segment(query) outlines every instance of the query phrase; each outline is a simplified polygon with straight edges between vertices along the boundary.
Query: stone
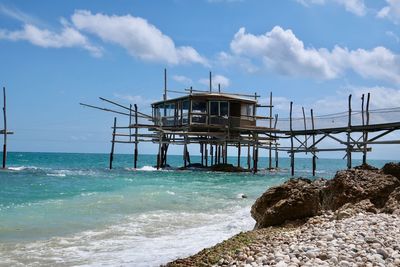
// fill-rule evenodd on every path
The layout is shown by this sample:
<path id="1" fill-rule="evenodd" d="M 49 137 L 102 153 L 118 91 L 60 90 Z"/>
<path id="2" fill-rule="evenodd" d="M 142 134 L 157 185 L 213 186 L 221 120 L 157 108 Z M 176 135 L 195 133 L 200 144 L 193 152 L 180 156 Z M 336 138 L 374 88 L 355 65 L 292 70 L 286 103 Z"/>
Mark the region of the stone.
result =
<path id="1" fill-rule="evenodd" d="M 385 204 L 385 205 L 382 209 L 383 212 L 389 213 L 400 214 L 398 211 L 400 211 L 400 187 L 398 187 L 389 195 L 388 199 Z"/>
<path id="2" fill-rule="evenodd" d="M 383 248 L 378 248 L 377 251 L 378 254 L 382 255 L 383 259 L 385 259 L 389 257 L 389 255 L 385 249 Z"/>
<path id="3" fill-rule="evenodd" d="M 388 197 L 393 190 L 400 185 L 400 180 L 392 175 L 385 174 L 379 171 L 352 169 L 337 172 L 334 178 L 326 182 L 326 186 L 322 190 L 322 208 L 329 210 L 337 210 L 345 204 L 348 203 L 356 203 L 361 201 L 367 199 L 377 207 L 379 208 L 383 207 Z"/>
<path id="4" fill-rule="evenodd" d="M 400 163 L 386 163 L 383 167 L 382 169 L 383 173 L 392 175 L 400 179 Z"/>
<path id="5" fill-rule="evenodd" d="M 260 197 L 256 200 L 251 209 L 251 215 L 256 221 L 256 229 L 268 227 L 268 226 L 279 225 L 287 221 L 301 219 L 317 215 L 321 212 L 320 197 L 320 192 L 325 183 L 325 180 L 317 180 L 313 182 L 308 179 L 299 178 L 297 179 L 292 179 L 279 186 L 273 187 L 268 190 Z"/>
<path id="6" fill-rule="evenodd" d="M 366 199 L 361 201 L 354 204 L 350 203 L 346 203 L 335 212 L 336 218 L 338 220 L 354 216 L 356 214 L 361 213 L 366 211 L 368 212 L 377 213 L 377 209 L 375 207 L 371 202 L 369 199 Z"/>

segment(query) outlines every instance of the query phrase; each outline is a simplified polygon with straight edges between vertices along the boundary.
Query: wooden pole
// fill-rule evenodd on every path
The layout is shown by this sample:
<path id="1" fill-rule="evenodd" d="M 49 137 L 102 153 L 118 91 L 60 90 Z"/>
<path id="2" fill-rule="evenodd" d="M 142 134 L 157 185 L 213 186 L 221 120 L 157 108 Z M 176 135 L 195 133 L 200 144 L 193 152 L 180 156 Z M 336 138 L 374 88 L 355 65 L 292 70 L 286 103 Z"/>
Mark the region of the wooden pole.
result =
<path id="1" fill-rule="evenodd" d="M 218 146 L 216 143 L 215 145 L 214 160 L 214 165 L 217 165 L 218 163 L 217 159 L 218 157 Z"/>
<path id="2" fill-rule="evenodd" d="M 293 139 L 293 135 L 292 120 L 292 116 L 293 102 L 290 102 L 290 130 L 291 150 L 291 175 L 294 176 L 294 156 Z"/>
<path id="3" fill-rule="evenodd" d="M 210 145 L 210 151 L 211 165 L 212 167 L 214 164 L 214 152 L 213 154 L 214 150 L 214 147 L 211 143 Z"/>
<path id="4" fill-rule="evenodd" d="M 162 138 L 163 140 L 161 133 L 159 136 L 159 144 L 157 158 L 157 170 L 159 170 L 161 166 L 162 162 Z"/>
<path id="5" fill-rule="evenodd" d="M 305 145 L 306 155 L 307 153 L 307 128 L 306 119 L 304 107 L 302 107 L 303 119 L 304 128 L 305 132 L 305 138 L 304 147 Z"/>
<path id="6" fill-rule="evenodd" d="M 132 104 L 130 104 L 129 109 L 129 140 L 131 143 L 132 139 L 132 128 L 130 127 L 132 123 Z"/>
<path id="7" fill-rule="evenodd" d="M 351 144 L 350 146 L 351 136 L 351 115 L 352 111 L 351 106 L 351 100 L 352 96 L 350 93 L 348 100 L 348 120 L 347 139 L 347 150 L 346 148 L 347 156 L 347 168 L 350 169 L 351 169 L 352 165 Z"/>
<path id="8" fill-rule="evenodd" d="M 212 73 L 210 70 L 209 75 L 209 91 L 211 94 L 212 90 Z"/>
<path id="9" fill-rule="evenodd" d="M 228 162 L 227 163 L 228 153 L 228 143 L 226 140 L 225 142 L 224 157 L 224 163 L 227 164 Z"/>
<path id="10" fill-rule="evenodd" d="M 208 167 L 208 148 L 207 143 L 204 144 L 205 152 L 205 166 Z"/>
<path id="11" fill-rule="evenodd" d="M 167 70 L 165 67 L 164 72 L 164 91 L 163 100 L 166 101 L 167 99 Z"/>
<path id="12" fill-rule="evenodd" d="M 249 142 L 248 140 L 247 153 L 247 166 L 249 171 L 251 169 L 251 165 L 250 150 L 250 141 Z M 250 135 L 249 136 L 249 140 L 250 140 Z"/>
<path id="13" fill-rule="evenodd" d="M 366 131 L 364 135 L 364 139 L 363 158 L 363 164 L 366 164 L 367 158 L 367 147 L 368 135 L 368 131 Z M 370 116 L 369 112 L 370 94 L 369 92 L 367 95 L 366 112 L 366 125 L 369 125 Z"/>
<path id="14" fill-rule="evenodd" d="M 240 165 L 241 161 L 240 163 L 241 157 L 241 144 L 239 140 L 238 147 L 238 155 L 237 162 L 237 166 L 240 167 Z"/>
<path id="15" fill-rule="evenodd" d="M 185 167 L 187 167 L 187 148 L 186 137 L 185 140 L 183 152 L 184 166 Z"/>
<path id="16" fill-rule="evenodd" d="M 204 159 L 203 146 L 204 144 L 200 142 L 200 147 L 201 161 L 201 165 L 204 166 Z"/>
<path id="17" fill-rule="evenodd" d="M 275 168 L 278 168 L 279 166 L 279 155 L 277 139 L 277 135 L 275 132 Z M 278 120 L 278 114 L 276 114 L 275 117 L 274 129 L 276 129 Z"/>
<path id="18" fill-rule="evenodd" d="M 312 175 L 315 176 L 316 172 L 316 158 L 315 151 L 313 151 L 312 154 L 313 154 L 312 161 Z M 311 109 L 311 117 L 312 131 L 314 132 L 315 128 L 314 119 L 313 109 Z M 314 147 L 315 141 L 315 134 L 313 134 L 312 138 L 313 142 L 313 148 L 316 148 Z"/>
<path id="19" fill-rule="evenodd" d="M 7 127 L 6 108 L 6 91 L 4 86 L 3 89 L 3 115 L 4 123 L 3 144 L 3 153 L 2 168 L 4 169 L 6 168 L 7 152 Z"/>
<path id="20" fill-rule="evenodd" d="M 271 130 L 272 126 L 272 92 L 270 92 L 270 96 L 269 111 L 269 127 Z M 272 144 L 270 140 L 269 147 L 269 161 L 268 167 L 271 171 L 272 167 Z M 272 133 L 273 132 L 270 132 L 270 136 Z"/>
<path id="21" fill-rule="evenodd" d="M 109 169 L 112 169 L 113 160 L 114 156 L 115 137 L 116 127 L 117 122 L 117 118 L 115 116 L 114 118 L 113 131 L 112 136 L 112 140 L 110 156 L 109 163 Z"/>
<path id="22" fill-rule="evenodd" d="M 137 168 L 138 150 L 138 129 L 137 124 L 138 126 L 138 119 L 137 106 L 138 105 L 134 104 L 135 114 L 135 139 L 134 156 L 134 166 L 135 170 Z"/>
<path id="23" fill-rule="evenodd" d="M 258 139 L 257 134 L 255 134 L 254 139 L 255 142 L 253 146 L 253 172 L 254 174 L 257 173 L 258 169 Z"/>

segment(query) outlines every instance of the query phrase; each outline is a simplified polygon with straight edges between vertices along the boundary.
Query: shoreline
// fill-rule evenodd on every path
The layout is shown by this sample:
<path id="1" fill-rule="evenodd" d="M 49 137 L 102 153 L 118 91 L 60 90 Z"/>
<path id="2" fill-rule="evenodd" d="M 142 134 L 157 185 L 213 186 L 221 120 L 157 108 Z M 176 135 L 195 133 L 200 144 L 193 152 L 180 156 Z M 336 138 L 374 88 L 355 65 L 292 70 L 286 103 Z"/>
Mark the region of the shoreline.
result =
<path id="1" fill-rule="evenodd" d="M 400 216 L 392 214 L 361 212 L 345 218 L 338 219 L 336 213 L 328 213 L 311 218 L 304 223 L 266 228 L 240 233 L 210 248 L 204 249 L 196 254 L 183 259 L 178 259 L 165 265 L 169 267 L 198 266 L 308 266 L 353 266 L 358 263 L 362 266 L 400 266 L 400 260 L 400 231 L 398 227 L 400 223 Z"/>
<path id="2" fill-rule="evenodd" d="M 338 172 L 332 180 L 317 180 L 313 181 L 302 178 L 291 179 L 283 184 L 269 189 L 253 204 L 251 212 L 256 221 L 255 230 L 240 233 L 212 247 L 204 249 L 196 254 L 170 262 L 163 266 L 171 267 L 192 266 L 265 266 L 293 267 L 300 266 L 400 266 L 400 197 L 400 163 L 388 163 L 380 170 L 368 165 L 359 166 L 353 169 Z"/>

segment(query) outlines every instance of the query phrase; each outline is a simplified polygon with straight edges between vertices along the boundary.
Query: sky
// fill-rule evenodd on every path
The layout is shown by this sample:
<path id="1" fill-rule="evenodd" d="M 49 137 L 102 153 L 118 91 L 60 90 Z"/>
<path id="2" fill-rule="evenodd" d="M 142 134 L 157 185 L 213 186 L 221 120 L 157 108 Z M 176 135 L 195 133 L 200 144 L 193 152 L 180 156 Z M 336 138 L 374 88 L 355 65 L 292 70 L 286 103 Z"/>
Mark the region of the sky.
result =
<path id="1" fill-rule="evenodd" d="M 150 103 L 162 99 L 164 67 L 168 69 L 168 89 L 182 90 L 191 86 L 198 89 L 208 89 L 208 72 L 213 72 L 213 85 L 221 84 L 222 91 L 253 94 L 257 91 L 261 96 L 261 102 L 266 102 L 270 91 L 274 96 L 274 113 L 287 118 L 290 100 L 294 102 L 294 114 L 300 115 L 302 106 L 308 112 L 312 108 L 317 116 L 345 111 L 347 107 L 347 96 L 352 93 L 354 109 L 361 109 L 361 94 L 371 92 L 371 109 L 400 107 L 400 0 L 292 0 L 280 1 L 234 0 L 153 0 L 149 1 L 123 0 L 114 1 L 100 0 L 96 1 L 78 0 L 62 1 L 40 0 L 34 1 L 12 0 L 0 0 L 0 86 L 6 86 L 8 101 L 8 128 L 16 133 L 9 138 L 9 150 L 14 151 L 30 151 L 103 153 L 110 150 L 112 114 L 81 107 L 80 102 L 111 107 L 97 98 L 104 97 L 125 104 L 138 104 L 140 111 L 149 112 Z M 372 157 L 397 159 L 399 146 L 387 146 L 373 150 Z M 155 153 L 157 149 L 154 145 L 145 144 L 140 147 L 140 153 Z M 117 144 L 116 153 L 130 153 L 133 146 Z M 126 125 L 129 119 L 120 116 L 117 123 Z M 180 153 L 180 147 L 172 149 L 172 153 Z"/>

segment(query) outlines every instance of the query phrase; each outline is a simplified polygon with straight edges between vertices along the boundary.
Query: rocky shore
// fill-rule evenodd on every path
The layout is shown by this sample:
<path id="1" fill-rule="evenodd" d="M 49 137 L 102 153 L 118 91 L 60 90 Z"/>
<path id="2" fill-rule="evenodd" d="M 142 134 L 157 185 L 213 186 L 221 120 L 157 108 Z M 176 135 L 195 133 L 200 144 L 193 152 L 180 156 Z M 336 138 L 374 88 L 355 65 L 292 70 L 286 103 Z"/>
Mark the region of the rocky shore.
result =
<path id="1" fill-rule="evenodd" d="M 281 185 L 269 189 L 252 205 L 251 214 L 256 221 L 255 230 L 242 233 L 211 248 L 202 250 L 197 254 L 187 258 L 168 263 L 167 266 L 400 266 L 400 164 L 388 163 L 380 170 L 367 165 L 344 171 L 339 171 L 332 180 L 317 179 L 313 181 L 301 178 L 292 179 Z"/>

